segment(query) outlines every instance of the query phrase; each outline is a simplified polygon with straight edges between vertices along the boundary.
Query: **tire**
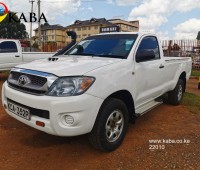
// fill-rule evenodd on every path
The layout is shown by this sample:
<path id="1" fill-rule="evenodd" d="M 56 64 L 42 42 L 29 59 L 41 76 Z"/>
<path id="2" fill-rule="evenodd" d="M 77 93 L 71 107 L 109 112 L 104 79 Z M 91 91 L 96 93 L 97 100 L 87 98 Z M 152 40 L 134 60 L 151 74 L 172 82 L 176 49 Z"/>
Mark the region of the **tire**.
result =
<path id="1" fill-rule="evenodd" d="M 120 146 L 124 138 L 128 128 L 129 120 L 128 110 L 126 106 L 123 101 L 114 98 L 110 98 L 105 102 L 100 110 L 95 123 L 93 129 L 89 135 L 88 134 L 89 141 L 93 147 L 97 149 L 105 152 L 109 152 L 114 150 Z"/>
<path id="2" fill-rule="evenodd" d="M 181 79 L 179 79 L 175 88 L 173 91 L 168 92 L 168 100 L 169 104 L 175 105 L 179 105 L 181 102 L 182 101 L 185 88 L 185 85 L 183 80 Z"/>

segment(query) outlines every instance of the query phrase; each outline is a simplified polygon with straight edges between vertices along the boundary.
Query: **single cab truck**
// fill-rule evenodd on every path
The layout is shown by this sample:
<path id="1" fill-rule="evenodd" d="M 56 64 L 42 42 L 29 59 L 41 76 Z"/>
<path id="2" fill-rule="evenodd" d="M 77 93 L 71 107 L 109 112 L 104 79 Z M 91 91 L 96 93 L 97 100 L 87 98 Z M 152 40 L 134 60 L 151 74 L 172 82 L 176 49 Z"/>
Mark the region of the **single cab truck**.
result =
<path id="1" fill-rule="evenodd" d="M 39 59 L 48 58 L 54 55 L 56 53 L 38 52 L 22 52 L 20 41 L 16 40 L 8 39 L 0 39 L 0 71 L 10 70 L 11 69 L 15 66 L 21 64 L 26 63 Z"/>
<path id="2" fill-rule="evenodd" d="M 90 143 L 96 148 L 105 151 L 111 151 L 117 148 L 122 142 L 127 131 L 130 120 L 142 115 L 156 106 L 162 103 L 161 96 L 167 93 L 169 103 L 176 105 L 180 104 L 186 87 L 186 82 L 189 78 L 191 73 L 191 58 L 171 57 L 163 57 L 163 53 L 161 45 L 156 35 L 148 33 L 123 33 L 108 33 L 95 35 L 88 37 L 72 47 L 63 55 L 37 61 L 26 64 L 20 65 L 11 70 L 8 80 L 3 84 L 2 96 L 3 104 L 6 111 L 9 115 L 22 122 L 32 127 L 52 135 L 65 136 L 75 136 L 84 134 L 88 134 Z"/>

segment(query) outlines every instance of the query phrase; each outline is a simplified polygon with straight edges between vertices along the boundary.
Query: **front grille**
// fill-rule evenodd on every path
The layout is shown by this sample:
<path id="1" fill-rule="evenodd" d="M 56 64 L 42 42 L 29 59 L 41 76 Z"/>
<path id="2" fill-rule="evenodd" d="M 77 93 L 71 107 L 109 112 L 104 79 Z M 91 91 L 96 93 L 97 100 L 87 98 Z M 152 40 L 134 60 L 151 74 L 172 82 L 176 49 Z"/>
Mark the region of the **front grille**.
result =
<path id="1" fill-rule="evenodd" d="M 15 89 L 20 89 L 18 90 L 23 91 L 33 94 L 41 94 L 41 95 L 46 93 L 46 91 L 39 90 L 31 89 L 24 87 L 19 86 L 12 84 L 9 83 L 9 85 Z"/>
<path id="2" fill-rule="evenodd" d="M 32 94 L 38 95 L 42 95 L 46 93 L 48 89 L 47 82 L 47 78 L 45 77 L 29 74 L 21 72 L 12 71 L 8 79 L 8 84 L 10 87 L 15 89 L 21 91 Z M 29 79 L 28 83 L 27 83 L 23 85 L 19 83 L 20 76 L 22 76 L 22 75 Z"/>
<path id="3" fill-rule="evenodd" d="M 48 80 L 44 77 L 41 77 L 33 75 L 23 73 L 17 72 L 13 72 L 11 73 L 12 75 L 12 79 L 16 80 L 17 82 L 18 80 L 21 75 L 25 75 L 29 77 L 31 81 L 31 84 L 39 86 L 43 86 L 46 82 Z"/>
<path id="4" fill-rule="evenodd" d="M 38 109 L 27 106 L 14 101 L 8 98 L 7 99 L 8 101 L 12 103 L 28 109 L 29 109 L 31 115 L 34 115 L 42 118 L 49 119 L 50 119 L 50 116 L 49 111 L 45 110 Z"/>

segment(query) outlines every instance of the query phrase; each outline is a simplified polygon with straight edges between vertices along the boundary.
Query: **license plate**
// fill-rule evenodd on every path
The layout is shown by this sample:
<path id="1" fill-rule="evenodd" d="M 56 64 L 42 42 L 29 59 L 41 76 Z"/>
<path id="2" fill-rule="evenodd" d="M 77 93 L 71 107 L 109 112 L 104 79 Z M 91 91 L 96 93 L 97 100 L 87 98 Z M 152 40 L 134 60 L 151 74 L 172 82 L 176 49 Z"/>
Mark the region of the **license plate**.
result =
<path id="1" fill-rule="evenodd" d="M 8 102 L 8 110 L 13 113 L 27 120 L 30 120 L 30 111 L 29 110 L 25 108 L 10 102 Z"/>

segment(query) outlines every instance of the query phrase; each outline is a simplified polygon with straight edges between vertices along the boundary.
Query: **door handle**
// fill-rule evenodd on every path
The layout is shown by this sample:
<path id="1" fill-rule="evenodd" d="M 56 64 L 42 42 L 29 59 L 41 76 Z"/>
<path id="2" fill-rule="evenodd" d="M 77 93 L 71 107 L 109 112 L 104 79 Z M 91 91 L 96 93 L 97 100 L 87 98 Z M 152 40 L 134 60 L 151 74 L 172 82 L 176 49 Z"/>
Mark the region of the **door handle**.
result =
<path id="1" fill-rule="evenodd" d="M 15 55 L 15 57 L 21 57 L 19 55 Z"/>
<path id="2" fill-rule="evenodd" d="M 164 65 L 160 65 L 159 68 L 161 69 L 165 67 Z"/>

